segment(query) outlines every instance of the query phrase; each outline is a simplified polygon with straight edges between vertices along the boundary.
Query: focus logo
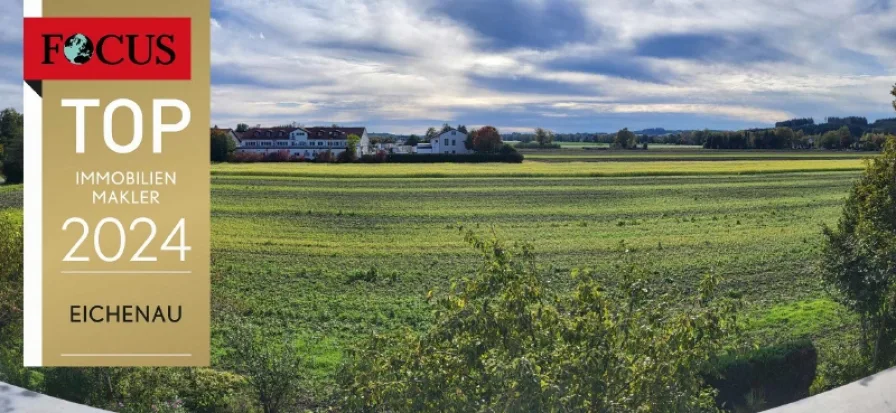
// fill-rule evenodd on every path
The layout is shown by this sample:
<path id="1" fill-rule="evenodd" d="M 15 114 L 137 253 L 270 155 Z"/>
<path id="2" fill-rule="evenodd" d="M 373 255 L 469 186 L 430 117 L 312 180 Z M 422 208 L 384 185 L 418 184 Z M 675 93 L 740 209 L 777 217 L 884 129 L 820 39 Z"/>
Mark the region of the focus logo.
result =
<path id="1" fill-rule="evenodd" d="M 190 20 L 186 18 L 25 18 L 24 74 L 26 80 L 187 80 L 191 77 L 191 63 Z"/>
<path id="2" fill-rule="evenodd" d="M 94 48 L 93 43 L 86 37 L 82 34 L 77 34 L 68 38 L 65 42 L 64 52 L 67 59 L 73 64 L 79 65 L 88 62 L 93 54 Z"/>

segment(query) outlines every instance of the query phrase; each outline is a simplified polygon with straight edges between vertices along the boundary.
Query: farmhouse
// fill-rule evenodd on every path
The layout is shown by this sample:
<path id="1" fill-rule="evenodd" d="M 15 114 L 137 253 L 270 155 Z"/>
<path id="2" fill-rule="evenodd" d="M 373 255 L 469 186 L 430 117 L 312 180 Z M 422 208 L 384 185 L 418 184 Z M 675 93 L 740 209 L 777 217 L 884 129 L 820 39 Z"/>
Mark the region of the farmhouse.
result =
<path id="1" fill-rule="evenodd" d="M 470 149 L 467 149 L 465 143 L 467 136 L 468 135 L 455 129 L 450 129 L 430 139 L 430 143 L 419 143 L 416 148 L 416 153 L 421 154 L 469 154 L 474 152 Z"/>
<path id="2" fill-rule="evenodd" d="M 273 128 L 253 128 L 237 134 L 238 141 L 237 152 L 266 154 L 285 151 L 291 156 L 309 159 L 314 159 L 321 153 L 329 151 L 334 157 L 345 151 L 348 144 L 348 136 L 353 134 L 359 136 L 360 140 L 356 148 L 358 154 L 363 155 L 371 153 L 369 138 L 365 127 L 311 127 L 307 128 L 297 127 L 277 127 Z"/>

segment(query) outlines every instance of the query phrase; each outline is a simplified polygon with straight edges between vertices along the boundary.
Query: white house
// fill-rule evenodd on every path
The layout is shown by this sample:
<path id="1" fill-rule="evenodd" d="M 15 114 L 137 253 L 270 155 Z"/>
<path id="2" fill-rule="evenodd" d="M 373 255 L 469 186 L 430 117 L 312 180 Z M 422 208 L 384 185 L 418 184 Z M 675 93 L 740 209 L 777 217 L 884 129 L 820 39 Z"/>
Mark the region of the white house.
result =
<path id="1" fill-rule="evenodd" d="M 429 143 L 419 143 L 416 148 L 416 153 L 421 154 L 470 154 L 474 152 L 470 149 L 466 149 L 465 143 L 468 134 L 452 129 L 442 133 L 435 137 L 431 138 Z"/>
<path id="2" fill-rule="evenodd" d="M 290 157 L 302 157 L 306 159 L 315 159 L 319 153 L 330 151 L 334 157 L 345 151 L 348 144 L 348 136 L 353 134 L 361 137 L 355 151 L 360 155 L 371 154 L 370 141 L 365 127 L 315 127 L 303 128 L 289 127 L 287 128 L 256 128 L 240 133 L 238 137 L 240 142 L 236 152 L 266 154 L 286 151 Z"/>

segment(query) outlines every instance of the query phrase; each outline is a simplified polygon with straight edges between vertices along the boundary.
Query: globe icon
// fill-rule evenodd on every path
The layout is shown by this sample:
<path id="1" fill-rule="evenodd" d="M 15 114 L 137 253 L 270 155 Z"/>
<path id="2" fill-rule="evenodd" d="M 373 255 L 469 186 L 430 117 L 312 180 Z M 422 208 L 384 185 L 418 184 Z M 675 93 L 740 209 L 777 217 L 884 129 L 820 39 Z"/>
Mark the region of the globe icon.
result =
<path id="1" fill-rule="evenodd" d="M 78 33 L 68 38 L 64 44 L 64 54 L 68 61 L 76 65 L 80 65 L 85 63 L 90 60 L 94 52 L 94 46 L 91 40 L 82 34 Z"/>

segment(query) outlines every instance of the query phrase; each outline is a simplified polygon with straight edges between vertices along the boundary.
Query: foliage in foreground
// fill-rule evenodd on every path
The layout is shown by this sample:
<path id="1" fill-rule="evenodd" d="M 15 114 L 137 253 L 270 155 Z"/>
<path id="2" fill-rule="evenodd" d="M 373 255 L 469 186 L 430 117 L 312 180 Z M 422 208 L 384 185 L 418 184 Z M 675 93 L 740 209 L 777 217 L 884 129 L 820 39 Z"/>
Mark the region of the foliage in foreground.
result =
<path id="1" fill-rule="evenodd" d="M 430 295 L 436 315 L 434 325 L 424 334 L 409 333 L 387 337 L 377 336 L 352 352 L 339 377 L 343 393 L 341 398 L 347 411 L 592 411 L 615 412 L 661 411 L 691 412 L 715 410 L 714 391 L 705 385 L 700 373 L 737 333 L 736 302 L 716 297 L 717 278 L 709 274 L 701 283 L 697 293 L 655 291 L 640 268 L 626 261 L 618 266 L 616 275 L 608 276 L 586 272 L 573 272 L 575 287 L 572 296 L 551 296 L 537 269 L 531 246 L 525 245 L 510 249 L 497 240 L 485 241 L 468 232 L 467 239 L 483 257 L 477 274 L 456 281 L 446 296 L 436 299 Z"/>
<path id="2" fill-rule="evenodd" d="M 262 335 L 261 331 L 242 323 L 228 334 L 228 345 L 231 349 L 229 356 L 230 368 L 243 375 L 255 394 L 265 413 L 275 413 L 288 411 L 288 407 L 296 404 L 296 398 L 301 392 L 306 365 L 306 361 L 300 349 L 288 340 L 280 343 Z"/>
<path id="3" fill-rule="evenodd" d="M 717 398 L 718 404 L 727 408 L 744 409 L 755 411 L 765 410 L 796 401 L 809 396 L 811 387 L 816 377 L 818 354 L 813 342 L 808 339 L 801 339 L 740 354 L 725 355 L 713 367 L 706 381 L 719 391 Z"/>
<path id="4" fill-rule="evenodd" d="M 861 323 L 861 349 L 872 370 L 877 371 L 896 364 L 896 263 L 896 140 L 891 139 L 885 145 L 883 153 L 878 157 L 869 161 L 863 174 L 851 190 L 836 228 L 823 227 L 824 239 L 821 264 L 824 281 L 833 288 L 841 302 L 859 315 Z"/>

